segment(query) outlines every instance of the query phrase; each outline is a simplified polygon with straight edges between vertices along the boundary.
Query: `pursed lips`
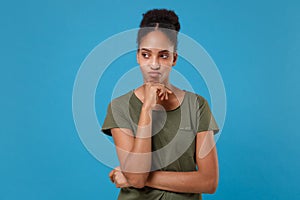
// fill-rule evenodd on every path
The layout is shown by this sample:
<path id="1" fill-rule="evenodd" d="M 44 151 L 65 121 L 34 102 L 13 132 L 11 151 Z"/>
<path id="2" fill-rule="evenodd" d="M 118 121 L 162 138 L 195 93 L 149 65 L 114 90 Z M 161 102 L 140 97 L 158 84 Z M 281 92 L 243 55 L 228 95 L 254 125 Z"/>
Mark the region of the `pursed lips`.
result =
<path id="1" fill-rule="evenodd" d="M 158 76 L 162 73 L 158 72 L 149 72 L 147 73 L 151 76 Z"/>

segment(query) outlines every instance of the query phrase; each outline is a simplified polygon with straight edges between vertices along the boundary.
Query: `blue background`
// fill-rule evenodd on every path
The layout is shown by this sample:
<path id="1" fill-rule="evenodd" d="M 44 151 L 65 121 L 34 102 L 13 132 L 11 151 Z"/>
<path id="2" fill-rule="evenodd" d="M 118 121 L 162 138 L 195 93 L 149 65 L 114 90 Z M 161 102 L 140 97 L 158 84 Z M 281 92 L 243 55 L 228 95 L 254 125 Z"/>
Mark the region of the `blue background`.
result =
<path id="1" fill-rule="evenodd" d="M 217 191 L 214 195 L 204 195 L 204 199 L 300 199 L 299 185 L 300 154 L 298 125 L 300 111 L 299 107 L 300 85 L 297 79 L 299 75 L 300 29 L 299 0 L 271 1 L 232 1 L 170 1 L 115 1 L 42 1 L 2 1 L 0 9 L 1 36 L 0 40 L 1 72 L 1 99 L 0 154 L 1 158 L 0 171 L 0 200 L 35 199 L 39 200 L 54 199 L 116 199 L 118 191 L 109 181 L 108 174 L 111 169 L 97 161 L 85 148 L 79 138 L 74 124 L 72 112 L 72 92 L 76 74 L 83 60 L 94 47 L 112 35 L 130 29 L 138 27 L 142 14 L 152 8 L 165 8 L 174 9 L 180 17 L 182 32 L 193 38 L 205 48 L 217 65 L 223 78 L 227 96 L 227 115 L 225 125 L 217 144 L 220 169 L 220 179 Z M 97 92 L 97 103 L 96 107 L 100 124 L 103 119 L 108 101 L 107 97 L 101 102 L 101 93 Z M 113 80 L 106 85 L 114 84 Z"/>

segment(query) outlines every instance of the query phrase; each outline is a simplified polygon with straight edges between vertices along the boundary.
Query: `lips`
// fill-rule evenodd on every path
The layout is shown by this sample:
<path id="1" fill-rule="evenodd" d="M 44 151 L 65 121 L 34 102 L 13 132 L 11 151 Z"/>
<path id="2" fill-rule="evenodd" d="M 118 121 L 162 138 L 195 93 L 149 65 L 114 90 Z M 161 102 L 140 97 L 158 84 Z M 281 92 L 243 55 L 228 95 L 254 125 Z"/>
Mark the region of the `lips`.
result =
<path id="1" fill-rule="evenodd" d="M 157 72 L 148 72 L 149 76 L 153 77 L 157 77 L 161 75 L 161 73 Z"/>

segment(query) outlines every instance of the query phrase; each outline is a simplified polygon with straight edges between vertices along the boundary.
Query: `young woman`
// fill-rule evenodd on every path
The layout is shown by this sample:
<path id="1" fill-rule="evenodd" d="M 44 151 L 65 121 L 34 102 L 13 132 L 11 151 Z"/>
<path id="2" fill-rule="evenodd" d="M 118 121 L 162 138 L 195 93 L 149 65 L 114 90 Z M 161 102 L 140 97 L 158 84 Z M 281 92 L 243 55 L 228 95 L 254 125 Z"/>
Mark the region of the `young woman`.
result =
<path id="1" fill-rule="evenodd" d="M 177 88 L 169 82 L 169 75 L 178 58 L 177 51 L 177 34 L 180 29 L 178 17 L 173 11 L 162 9 L 154 9 L 145 13 L 141 22 L 137 38 L 138 48 L 136 56 L 143 76 L 144 84 L 115 99 L 109 104 L 106 117 L 102 127 L 103 132 L 113 137 L 119 160 L 121 165 L 110 172 L 109 177 L 116 187 L 121 188 L 118 199 L 125 200 L 138 200 L 147 199 L 151 200 L 166 199 L 179 200 L 188 199 L 201 199 L 201 193 L 215 193 L 218 183 L 218 162 L 214 136 L 219 130 L 206 100 L 200 95 Z"/>

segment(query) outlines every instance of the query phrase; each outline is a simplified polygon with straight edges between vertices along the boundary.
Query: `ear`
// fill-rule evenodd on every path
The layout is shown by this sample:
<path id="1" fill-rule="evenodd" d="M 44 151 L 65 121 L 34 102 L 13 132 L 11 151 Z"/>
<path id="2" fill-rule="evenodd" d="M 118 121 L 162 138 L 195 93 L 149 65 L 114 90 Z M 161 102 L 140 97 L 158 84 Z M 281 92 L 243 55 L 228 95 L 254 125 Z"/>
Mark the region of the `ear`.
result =
<path id="1" fill-rule="evenodd" d="M 173 61 L 172 66 L 175 66 L 178 58 L 178 56 L 177 52 L 174 52 L 173 55 Z"/>

